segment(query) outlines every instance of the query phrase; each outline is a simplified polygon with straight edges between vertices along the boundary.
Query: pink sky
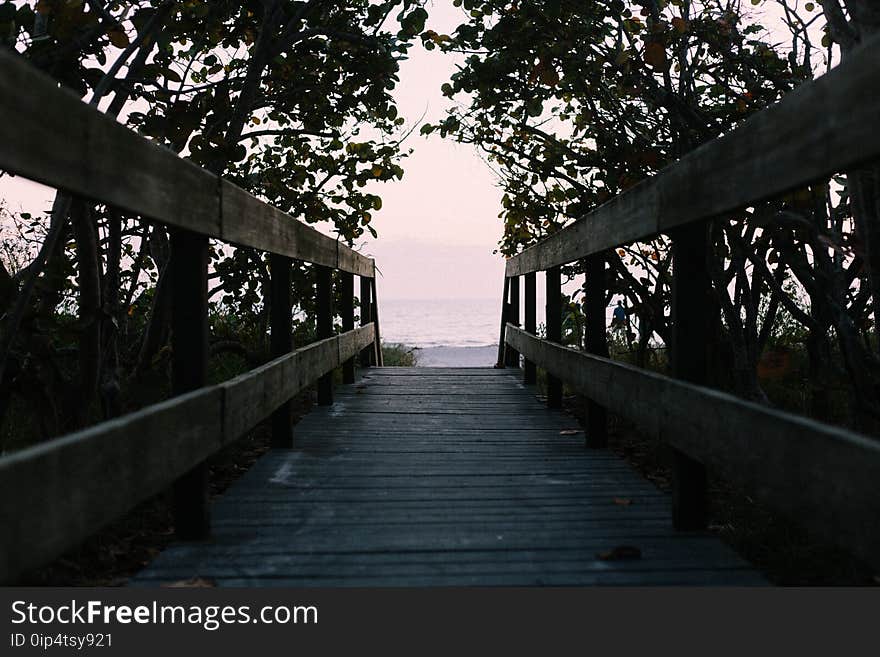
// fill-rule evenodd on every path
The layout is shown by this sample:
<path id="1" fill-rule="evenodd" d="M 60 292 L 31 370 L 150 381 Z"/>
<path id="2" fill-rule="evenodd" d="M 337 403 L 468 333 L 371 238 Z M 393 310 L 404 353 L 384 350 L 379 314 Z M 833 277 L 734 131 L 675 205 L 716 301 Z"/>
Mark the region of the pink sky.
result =
<path id="1" fill-rule="evenodd" d="M 503 274 L 503 259 L 492 253 L 501 235 L 500 194 L 491 172 L 472 148 L 433 136 L 425 139 L 416 130 L 406 143 L 416 151 L 402 163 L 406 172 L 402 181 L 377 185 L 373 191 L 383 196 L 383 209 L 374 214 L 373 225 L 379 235 L 379 240 L 368 239 L 360 248 L 364 252 L 375 257 L 381 273 L 378 283 L 380 298 L 477 298 L 500 297 Z M 412 48 L 412 57 L 401 65 L 401 84 L 394 94 L 398 102 L 400 114 L 410 123 L 418 120 L 426 109 L 425 121 L 435 121 L 442 117 L 448 102 L 438 90 L 454 70 L 454 60 L 436 51 L 427 52 L 417 45 Z M 54 191 L 24 179 L 4 176 L 0 181 L 0 194 L 13 208 L 37 213 L 48 207 Z M 441 33 L 449 33 L 461 22 L 462 10 L 442 0 L 427 8 L 431 14 L 427 27 Z M 321 226 L 321 231 L 330 232 L 329 226 Z"/>
<path id="2" fill-rule="evenodd" d="M 494 175 L 471 146 L 457 144 L 434 135 L 426 138 L 415 132 L 406 144 L 416 151 L 403 164 L 405 174 L 401 182 L 376 186 L 375 192 L 383 196 L 383 207 L 372 222 L 379 235 L 379 240 L 370 240 L 364 250 L 375 257 L 383 275 L 379 280 L 380 294 L 386 298 L 500 298 L 504 266 L 501 256 L 492 254 L 502 234 L 502 223 L 499 217 L 501 192 L 496 186 Z M 418 45 L 411 48 L 411 58 L 401 64 L 400 85 L 394 93 L 401 114 L 409 122 L 416 121 L 427 110 L 424 121 L 435 122 L 442 118 L 451 101 L 441 96 L 440 87 L 455 71 L 455 58 L 435 51 L 427 52 Z M 428 5 L 429 18 L 427 28 L 442 34 L 451 33 L 464 17 L 464 11 L 446 0 Z"/>

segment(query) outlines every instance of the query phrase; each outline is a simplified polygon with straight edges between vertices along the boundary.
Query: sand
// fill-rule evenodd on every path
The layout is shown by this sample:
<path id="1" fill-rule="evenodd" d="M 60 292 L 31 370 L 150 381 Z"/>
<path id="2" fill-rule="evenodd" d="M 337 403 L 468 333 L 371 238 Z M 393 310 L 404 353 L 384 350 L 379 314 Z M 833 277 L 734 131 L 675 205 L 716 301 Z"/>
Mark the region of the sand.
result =
<path id="1" fill-rule="evenodd" d="M 497 362 L 497 346 L 465 347 L 453 347 L 441 346 L 435 347 L 418 348 L 415 352 L 417 367 L 491 367 Z"/>

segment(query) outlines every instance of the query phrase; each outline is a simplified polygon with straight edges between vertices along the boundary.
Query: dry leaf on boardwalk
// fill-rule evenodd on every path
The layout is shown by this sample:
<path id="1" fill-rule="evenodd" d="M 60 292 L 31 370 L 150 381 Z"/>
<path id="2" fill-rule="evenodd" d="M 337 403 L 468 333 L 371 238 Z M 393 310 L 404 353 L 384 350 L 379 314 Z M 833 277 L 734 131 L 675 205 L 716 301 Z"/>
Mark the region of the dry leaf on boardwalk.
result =
<path id="1" fill-rule="evenodd" d="M 597 558 L 604 561 L 610 561 L 633 560 L 640 559 L 642 556 L 641 550 L 635 546 L 625 545 L 619 545 L 608 551 L 597 554 Z"/>

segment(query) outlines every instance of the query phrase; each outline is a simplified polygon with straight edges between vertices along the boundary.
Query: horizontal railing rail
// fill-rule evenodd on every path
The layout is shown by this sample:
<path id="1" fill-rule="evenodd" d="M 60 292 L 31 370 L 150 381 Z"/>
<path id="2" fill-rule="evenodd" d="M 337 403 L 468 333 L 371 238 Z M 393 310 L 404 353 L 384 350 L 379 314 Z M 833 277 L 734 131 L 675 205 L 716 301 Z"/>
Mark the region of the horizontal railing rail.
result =
<path id="1" fill-rule="evenodd" d="M 10 581 L 18 574 L 46 562 L 66 551 L 139 503 L 164 490 L 185 473 L 268 417 L 285 401 L 371 344 L 375 336 L 372 324 L 305 346 L 229 381 L 188 393 L 73 434 L 17 452 L 0 460 L 0 581 Z"/>
<path id="2" fill-rule="evenodd" d="M 800 86 L 775 105 L 754 115 L 725 136 L 702 145 L 653 177 L 620 194 L 572 224 L 507 260 L 506 276 L 518 276 L 563 265 L 618 246 L 645 239 L 679 226 L 746 207 L 751 203 L 770 198 L 880 157 L 880 131 L 876 127 L 880 111 L 880 37 L 866 44 L 823 77 Z"/>
<path id="3" fill-rule="evenodd" d="M 232 184 L 144 138 L 85 103 L 14 54 L 0 50 L 0 168 L 94 202 L 106 204 L 171 228 L 172 399 L 0 458 L 0 582 L 8 582 L 62 554 L 140 502 L 173 485 L 174 526 L 181 538 L 200 539 L 209 536 L 207 458 L 271 415 L 273 447 L 293 446 L 291 398 L 317 381 L 319 404 L 332 404 L 332 372 L 342 366 L 343 382 L 353 383 L 355 357 L 364 365 L 382 364 L 374 260 L 304 224 Z M 272 361 L 223 384 L 207 386 L 208 330 L 208 237 L 269 252 L 271 281 L 269 289 Z M 317 342 L 292 350 L 292 260 L 315 264 Z M 333 335 L 333 269 L 339 270 L 341 334 Z M 360 328 L 354 328 L 354 275 L 360 276 Z"/>
<path id="4" fill-rule="evenodd" d="M 707 521 L 707 465 L 819 536 L 850 550 L 873 566 L 880 566 L 880 441 L 736 398 L 709 388 L 707 346 L 714 320 L 710 315 L 708 259 L 714 257 L 708 237 L 709 222 L 734 211 L 880 159 L 880 38 L 874 38 L 821 78 L 800 86 L 777 104 L 756 114 L 730 133 L 704 145 L 565 228 L 509 259 L 506 264 L 498 364 L 519 367 L 520 355 L 525 360 L 525 383 L 535 383 L 535 367 L 546 370 L 548 406 L 561 407 L 563 381 L 587 397 L 586 444 L 593 447 L 605 447 L 608 409 L 639 424 L 671 446 L 673 522 L 678 529 L 704 529 Z M 665 233 L 672 241 L 671 378 L 609 360 L 606 327 L 607 253 L 610 249 Z M 585 352 L 562 347 L 560 266 L 576 261 L 584 265 Z M 546 338 L 535 337 L 535 275 L 546 270 Z M 520 326 L 519 276 L 525 277 L 525 331 Z"/>
<path id="5" fill-rule="evenodd" d="M 363 276 L 374 277 L 374 261 L 267 204 L 164 147 L 153 143 L 81 101 L 74 93 L 59 88 L 57 82 L 33 68 L 25 59 L 0 49 L 0 169 L 163 223 L 235 244 L 258 249 Z"/>
<path id="6" fill-rule="evenodd" d="M 774 507 L 802 520 L 807 527 L 831 542 L 845 544 L 868 562 L 880 567 L 880 496 L 876 495 L 880 476 L 880 442 L 849 431 L 743 400 L 729 394 L 688 383 L 537 338 L 512 324 L 507 324 L 507 342 L 532 363 L 559 378 L 608 409 L 637 423 L 643 430 L 712 467 L 759 498 L 770 501 Z"/>

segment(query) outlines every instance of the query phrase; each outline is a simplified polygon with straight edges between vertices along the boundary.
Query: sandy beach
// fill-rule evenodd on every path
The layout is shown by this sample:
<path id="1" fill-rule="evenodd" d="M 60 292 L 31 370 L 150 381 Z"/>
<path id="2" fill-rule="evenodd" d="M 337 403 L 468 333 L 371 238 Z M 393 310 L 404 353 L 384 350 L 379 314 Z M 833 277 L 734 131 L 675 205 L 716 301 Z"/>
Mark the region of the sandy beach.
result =
<path id="1" fill-rule="evenodd" d="M 497 362 L 497 346 L 462 347 L 439 346 L 419 348 L 415 350 L 416 362 L 416 367 L 491 367 Z"/>

